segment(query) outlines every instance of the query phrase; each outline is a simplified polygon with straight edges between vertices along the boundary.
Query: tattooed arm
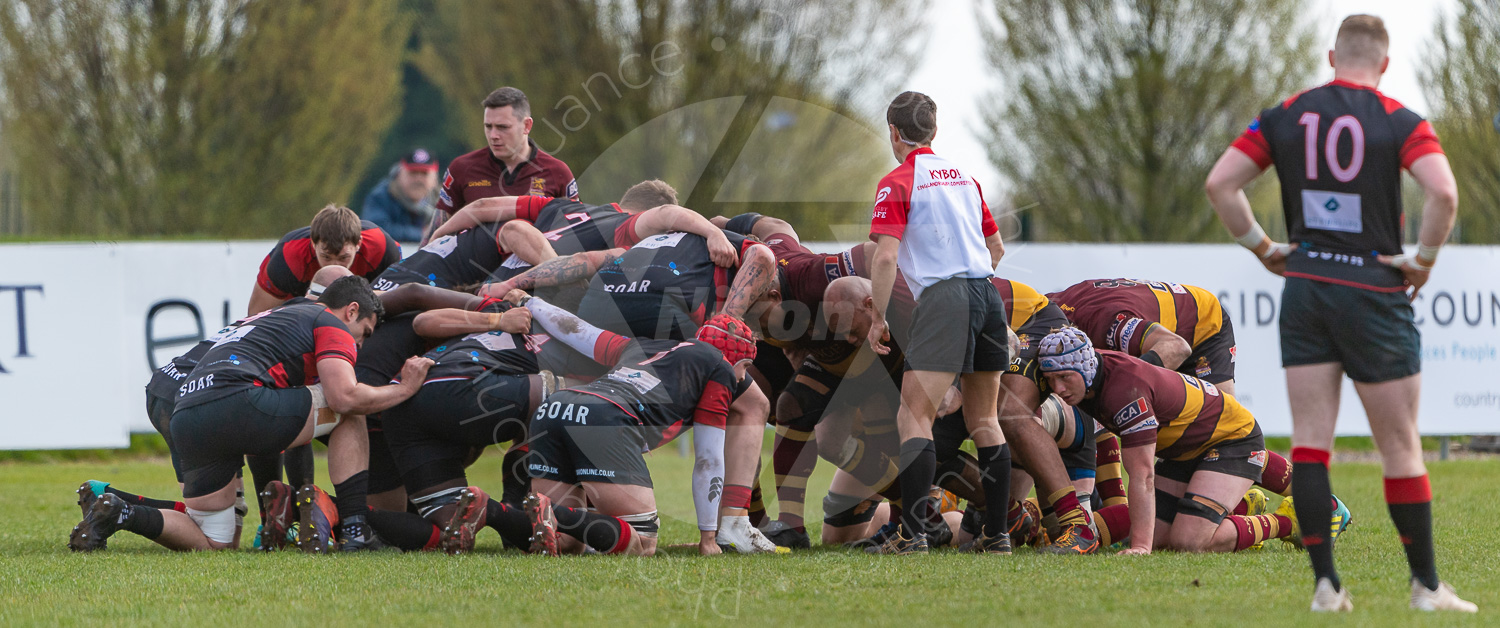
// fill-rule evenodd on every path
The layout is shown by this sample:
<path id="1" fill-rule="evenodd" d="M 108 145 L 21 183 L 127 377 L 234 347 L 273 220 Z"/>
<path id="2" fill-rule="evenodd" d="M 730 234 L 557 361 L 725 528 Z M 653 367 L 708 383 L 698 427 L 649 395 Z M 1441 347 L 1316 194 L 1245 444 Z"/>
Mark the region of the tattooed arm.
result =
<path id="1" fill-rule="evenodd" d="M 739 270 L 730 288 L 730 293 L 722 313 L 742 319 L 750 306 L 761 298 L 770 288 L 775 278 L 776 264 L 774 255 L 768 247 L 759 244 L 749 247 L 744 253 Z"/>
<path id="2" fill-rule="evenodd" d="M 556 257 L 532 268 L 509 280 L 494 285 L 489 291 L 491 295 L 502 296 L 512 289 L 530 290 L 535 288 L 555 286 L 591 278 L 599 269 L 624 254 L 626 249 L 617 248 L 604 251 L 588 251 L 568 256 Z"/>

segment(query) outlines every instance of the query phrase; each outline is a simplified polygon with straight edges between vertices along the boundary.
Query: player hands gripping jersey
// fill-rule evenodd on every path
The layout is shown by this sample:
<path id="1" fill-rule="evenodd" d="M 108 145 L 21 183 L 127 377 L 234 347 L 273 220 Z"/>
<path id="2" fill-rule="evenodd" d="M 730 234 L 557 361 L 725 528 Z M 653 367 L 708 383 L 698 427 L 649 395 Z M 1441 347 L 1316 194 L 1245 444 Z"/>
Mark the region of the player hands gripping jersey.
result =
<path id="1" fill-rule="evenodd" d="M 1449 164 L 1429 123 L 1376 89 L 1387 66 L 1388 35 L 1380 18 L 1357 14 L 1344 20 L 1329 56 L 1335 79 L 1265 110 L 1217 162 L 1205 186 L 1217 214 L 1240 244 L 1252 250 L 1269 270 L 1286 276 L 1280 316 L 1281 348 L 1293 418 L 1294 501 L 1298 516 L 1307 521 L 1323 520 L 1330 512 L 1328 469 L 1343 374 L 1347 372 L 1363 402 L 1382 457 L 1388 507 L 1406 551 L 1412 579 L 1410 604 L 1414 609 L 1476 611 L 1476 606 L 1457 597 L 1437 576 L 1431 532 L 1431 495 L 1417 430 L 1417 407 L 1420 389 L 1420 340 L 1409 301 L 1425 283 L 1456 216 L 1457 190 Z M 1312 611 L 1349 611 L 1353 605 L 1334 568 L 1331 539 L 1324 530 L 1308 529 L 1303 536 L 1316 579 Z M 1272 164 L 1276 166 L 1291 246 L 1274 243 L 1255 220 L 1243 189 Z M 1400 170 L 1407 169 L 1423 190 L 1422 222 L 1416 255 L 1402 254 L 1402 215 Z"/>
<path id="2" fill-rule="evenodd" d="M 651 478 L 642 454 L 668 443 L 692 427 L 697 458 L 692 481 L 703 554 L 718 553 L 719 542 L 746 553 L 776 549 L 750 525 L 745 514 L 766 411 L 765 399 L 744 373 L 756 349 L 745 324 L 721 314 L 701 326 L 694 341 L 631 339 L 599 329 L 544 301 L 514 290 L 508 298 L 523 299 L 549 334 L 602 362 L 615 364 L 603 378 L 550 395 L 530 422 L 531 471 L 534 494 L 527 502 L 533 518 L 532 552 L 558 553 L 557 531 L 578 541 L 565 543 L 562 551 L 582 551 L 585 546 L 602 553 L 649 555 L 655 552 L 658 524 Z M 595 513 L 583 510 L 585 494 Z"/>
<path id="3" fill-rule="evenodd" d="M 279 305 L 283 301 L 307 292 L 313 276 L 321 267 L 334 265 L 343 266 L 369 281 L 374 281 L 390 266 L 401 259 L 400 245 L 372 222 L 360 220 L 357 214 L 345 207 L 330 205 L 317 212 L 310 227 L 293 230 L 281 239 L 262 262 L 250 300 L 247 314 L 255 314 Z"/>
<path id="4" fill-rule="evenodd" d="M 1260 477 L 1267 460 L 1263 435 L 1253 416 L 1229 394 L 1209 383 L 1115 351 L 1094 349 L 1087 335 L 1077 328 L 1067 327 L 1042 338 L 1038 361 L 1050 388 L 1066 403 L 1093 417 L 1120 438 L 1126 472 L 1130 476 L 1128 504 L 1109 508 L 1127 509 L 1131 547 L 1123 553 L 1148 554 L 1155 548 L 1194 552 L 1237 551 L 1269 539 L 1293 534 L 1293 520 L 1285 515 L 1231 516 L 1231 508 Z M 1107 522 L 1119 520 L 1103 510 L 1097 516 Z M 1128 532 L 1112 529 L 1111 538 L 1122 538 Z"/>
<path id="5" fill-rule="evenodd" d="M 1070 321 L 1088 334 L 1092 342 L 1100 348 L 1128 353 L 1149 363 L 1175 370 L 1215 384 L 1227 392 L 1234 393 L 1234 364 L 1236 347 L 1230 319 L 1213 294 L 1199 287 L 1166 282 L 1124 279 L 1095 279 L 1081 282 L 1047 296 L 1059 305 Z"/>
<path id="6" fill-rule="evenodd" d="M 236 547 L 238 538 L 234 507 L 242 455 L 273 454 L 330 433 L 330 475 L 338 492 L 338 514 L 347 518 L 339 532 L 348 550 L 360 547 L 371 536 L 364 522 L 365 496 L 361 483 L 346 483 L 364 469 L 365 427 L 362 422 L 341 422 L 339 415 L 374 413 L 409 397 L 426 373 L 428 361 L 414 358 L 403 369 L 404 384 L 377 388 L 357 384 L 353 373 L 357 340 L 365 338 L 381 314 L 381 305 L 362 278 L 348 276 L 332 283 L 318 302 L 281 307 L 248 321 L 210 349 L 179 387 L 171 428 L 183 475 L 186 515 L 126 504 L 109 494 L 97 499 L 74 533 L 69 546 L 84 551 L 103 548 L 108 536 L 118 529 L 129 529 L 171 549 L 219 549 Z M 327 517 L 317 531 L 304 530 L 303 537 L 325 539 L 339 518 Z"/>

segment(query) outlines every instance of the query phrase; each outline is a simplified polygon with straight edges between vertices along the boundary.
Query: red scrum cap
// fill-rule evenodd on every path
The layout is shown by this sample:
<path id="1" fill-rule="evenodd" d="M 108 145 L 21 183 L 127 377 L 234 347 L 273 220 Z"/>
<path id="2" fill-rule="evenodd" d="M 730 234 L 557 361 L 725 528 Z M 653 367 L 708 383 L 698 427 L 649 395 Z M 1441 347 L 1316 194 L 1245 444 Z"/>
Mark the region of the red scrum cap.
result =
<path id="1" fill-rule="evenodd" d="M 710 319 L 697 330 L 696 338 L 717 348 L 729 363 L 734 364 L 742 360 L 754 359 L 756 355 L 756 346 L 751 329 L 741 320 L 725 314 L 719 314 Z"/>

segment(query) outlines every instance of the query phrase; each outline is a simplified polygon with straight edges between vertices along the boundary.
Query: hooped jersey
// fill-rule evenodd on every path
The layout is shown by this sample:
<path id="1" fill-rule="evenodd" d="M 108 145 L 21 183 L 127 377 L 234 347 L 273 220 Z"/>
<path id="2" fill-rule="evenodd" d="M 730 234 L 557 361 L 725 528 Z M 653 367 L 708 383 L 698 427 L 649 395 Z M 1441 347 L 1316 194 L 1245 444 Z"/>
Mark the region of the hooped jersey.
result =
<path id="1" fill-rule="evenodd" d="M 726 424 L 729 407 L 748 387 L 749 377 L 743 382 L 735 382 L 733 370 L 718 349 L 698 340 L 683 341 L 639 339 L 625 346 L 621 359 L 606 375 L 590 383 L 567 389 L 573 392 L 597 397 L 611 403 L 640 423 L 648 432 L 646 440 L 654 448 L 670 441 L 694 424 L 701 424 L 723 428 Z M 537 413 L 558 412 L 561 404 L 543 403 Z"/>
<path id="2" fill-rule="evenodd" d="M 778 287 L 783 303 L 784 320 L 770 322 L 769 329 L 763 330 L 764 338 L 769 344 L 783 349 L 798 348 L 810 349 L 828 343 L 848 345 L 844 337 L 831 335 L 823 310 L 824 296 L 829 284 L 838 278 L 854 276 L 868 279 L 870 274 L 864 245 L 857 245 L 848 250 L 833 254 L 814 253 L 802 245 L 791 235 L 775 233 L 768 236 L 765 243 L 775 255 L 778 268 Z M 916 303 L 903 280 L 899 278 L 894 284 L 888 313 L 893 329 L 905 331 Z"/>
<path id="3" fill-rule="evenodd" d="M 1371 87 L 1337 80 L 1291 97 L 1278 106 L 1265 109 L 1232 145 L 1264 168 L 1275 164 L 1280 183 L 1283 209 L 1290 241 L 1302 245 L 1288 260 L 1286 275 L 1388 292 L 1404 290 L 1404 280 L 1400 271 L 1377 262 L 1374 255 L 1400 255 L 1404 220 L 1400 189 L 1402 168 L 1409 168 L 1420 156 L 1443 152 L 1431 125 L 1415 113 Z"/>
<path id="4" fill-rule="evenodd" d="M 257 287 L 280 299 L 288 299 L 305 294 L 309 288 L 313 275 L 322 267 L 316 256 L 310 235 L 311 227 L 304 227 L 286 234 L 263 260 L 257 278 Z M 372 283 L 389 267 L 401 259 L 401 248 L 397 242 L 372 222 L 361 221 L 362 229 L 359 251 L 348 270 Z"/>
<path id="5" fill-rule="evenodd" d="M 356 344 L 346 325 L 321 303 L 305 303 L 276 308 L 248 318 L 231 332 L 218 340 L 202 357 L 198 365 L 179 385 L 176 406 L 180 410 L 224 398 L 251 387 L 292 388 L 316 383 L 318 379 L 318 361 L 326 359 L 341 359 L 354 366 L 357 358 Z"/>
<path id="6" fill-rule="evenodd" d="M 426 383 L 464 379 L 471 379 L 489 371 L 507 375 L 534 374 L 540 372 L 536 354 L 549 337 L 542 335 L 529 335 L 498 331 L 488 331 L 450 338 L 426 354 L 435 363 L 429 370 Z M 513 307 L 505 301 L 491 299 L 477 310 L 484 313 L 503 313 Z"/>
<path id="7" fill-rule="evenodd" d="M 1017 281 L 996 277 L 991 279 L 991 283 L 997 288 L 1004 304 L 1007 322 L 1013 331 L 1022 329 L 1038 313 L 1048 306 L 1051 302 L 1048 297 L 1029 285 Z"/>
<path id="8" fill-rule="evenodd" d="M 1155 442 L 1157 458 L 1173 460 L 1188 460 L 1200 457 L 1219 443 L 1250 436 L 1256 427 L 1255 418 L 1233 396 L 1220 390 L 1212 384 L 1182 373 L 1155 366 L 1122 353 L 1108 350 L 1098 350 L 1099 365 L 1093 389 L 1094 395 L 1077 404 L 1078 409 L 1093 417 L 1109 431 L 1118 435 L 1124 448 L 1136 447 Z"/>
<path id="9" fill-rule="evenodd" d="M 194 345 L 188 352 L 175 357 L 166 364 L 154 371 L 146 387 L 147 391 L 154 396 L 171 401 L 177 397 L 179 385 L 198 364 L 206 353 L 221 340 L 227 337 L 256 315 L 235 321 Z M 307 297 L 295 297 L 285 302 L 280 307 L 315 302 Z"/>
<path id="10" fill-rule="evenodd" d="M 1153 327 L 1158 326 L 1176 334 L 1195 347 L 1222 329 L 1224 319 L 1221 304 L 1213 294 L 1199 287 L 1173 283 L 1125 279 L 1097 279 L 1083 281 L 1060 292 L 1048 294 L 1047 298 L 1058 304 L 1071 322 L 1085 332 L 1096 347 L 1125 352 L 1134 356 L 1142 355 L 1142 343 Z"/>
<path id="11" fill-rule="evenodd" d="M 912 151 L 903 163 L 878 182 L 870 236 L 873 241 L 883 234 L 901 239 L 898 250 L 898 264 L 913 295 L 919 300 L 923 289 L 948 278 L 988 278 L 994 275 L 990 252 L 984 240 L 998 231 L 978 183 L 951 162 L 934 154 L 931 148 L 923 147 Z"/>

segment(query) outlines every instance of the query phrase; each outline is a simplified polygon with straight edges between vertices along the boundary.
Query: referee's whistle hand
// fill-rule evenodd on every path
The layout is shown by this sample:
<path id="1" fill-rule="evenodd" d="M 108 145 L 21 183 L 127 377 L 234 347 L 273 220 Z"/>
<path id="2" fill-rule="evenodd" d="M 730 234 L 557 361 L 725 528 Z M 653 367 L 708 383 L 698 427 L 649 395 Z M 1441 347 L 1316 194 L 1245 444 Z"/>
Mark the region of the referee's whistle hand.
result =
<path id="1" fill-rule="evenodd" d="M 888 325 L 883 321 L 872 321 L 870 327 L 867 337 L 868 342 L 872 350 L 879 355 L 888 355 L 891 349 L 883 343 L 889 340 Z"/>

